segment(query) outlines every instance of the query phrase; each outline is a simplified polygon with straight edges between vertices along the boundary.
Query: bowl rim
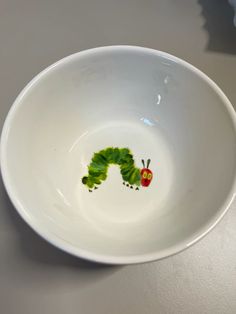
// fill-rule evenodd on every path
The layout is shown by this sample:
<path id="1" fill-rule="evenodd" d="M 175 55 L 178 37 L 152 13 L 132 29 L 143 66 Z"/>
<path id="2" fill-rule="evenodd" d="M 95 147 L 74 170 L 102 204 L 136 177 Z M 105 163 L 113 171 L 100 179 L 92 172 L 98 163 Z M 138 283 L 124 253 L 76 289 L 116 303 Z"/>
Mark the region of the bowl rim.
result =
<path id="1" fill-rule="evenodd" d="M 232 105 L 226 96 L 216 83 L 212 80 L 204 73 L 191 64 L 177 57 L 165 52 L 149 48 L 137 46 L 121 45 L 116 45 L 112 46 L 106 46 L 88 49 L 74 53 L 59 60 L 46 68 L 34 77 L 23 89 L 19 94 L 13 103 L 8 113 L 3 126 L 0 142 L 0 167 L 4 184 L 8 195 L 15 208 L 26 223 L 39 235 L 57 248 L 74 256 L 95 262 L 115 265 L 144 263 L 162 259 L 176 254 L 184 250 L 200 240 L 212 230 L 223 217 L 232 203 L 236 195 L 236 170 L 235 170 L 233 183 L 221 207 L 216 211 L 215 215 L 200 228 L 197 233 L 191 235 L 176 245 L 160 251 L 143 254 L 138 254 L 130 256 L 119 256 L 95 253 L 91 251 L 79 248 L 61 239 L 31 219 L 20 200 L 16 196 L 14 192 L 14 188 L 11 184 L 7 166 L 7 158 L 6 153 L 8 133 L 15 116 L 23 103 L 21 101 L 28 92 L 39 80 L 45 76 L 54 68 L 72 61 L 75 59 L 99 53 L 117 51 L 139 53 L 141 52 L 147 54 L 158 57 L 163 57 L 172 61 L 195 73 L 199 77 L 210 86 L 222 101 L 232 122 L 236 138 L 236 114 Z"/>

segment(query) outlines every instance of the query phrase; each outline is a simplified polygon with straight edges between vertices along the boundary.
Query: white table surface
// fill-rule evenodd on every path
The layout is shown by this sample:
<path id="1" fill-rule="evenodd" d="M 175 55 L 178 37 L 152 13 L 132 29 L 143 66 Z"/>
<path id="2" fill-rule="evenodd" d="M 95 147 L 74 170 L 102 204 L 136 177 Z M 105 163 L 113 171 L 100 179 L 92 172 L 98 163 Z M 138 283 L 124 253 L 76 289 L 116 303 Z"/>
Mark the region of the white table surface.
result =
<path id="1" fill-rule="evenodd" d="M 197 244 L 182 253 L 164 260 L 142 265 L 118 267 L 105 266 L 89 263 L 70 256 L 53 247 L 40 238 L 23 222 L 10 203 L 0 182 L 0 314 L 40 314 L 44 313 L 57 314 L 144 314 L 148 313 L 201 314 L 208 313 L 217 314 L 236 314 L 236 202 L 234 202 L 226 216 L 214 230 Z M 140 45 L 162 50 L 183 58 L 201 69 L 219 84 L 231 101 L 236 105 L 236 32 L 231 26 L 233 12 L 224 0 L 212 1 L 206 0 L 34 0 L 0 0 L 0 125 L 1 127 L 9 109 L 16 96 L 28 81 L 41 70 L 62 57 L 81 50 L 97 46 L 120 44 Z"/>

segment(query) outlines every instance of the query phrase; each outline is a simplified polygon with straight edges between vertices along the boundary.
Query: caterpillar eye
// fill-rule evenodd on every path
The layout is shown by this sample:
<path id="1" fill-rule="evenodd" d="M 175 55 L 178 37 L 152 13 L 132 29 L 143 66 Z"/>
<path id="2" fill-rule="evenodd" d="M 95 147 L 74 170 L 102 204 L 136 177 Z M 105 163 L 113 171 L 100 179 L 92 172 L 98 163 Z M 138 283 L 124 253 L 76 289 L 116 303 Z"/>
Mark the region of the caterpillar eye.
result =
<path id="1" fill-rule="evenodd" d="M 146 179 L 147 177 L 148 176 L 146 170 L 143 174 L 143 178 Z"/>
<path id="2" fill-rule="evenodd" d="M 150 172 L 147 177 L 149 181 L 150 180 L 152 179 L 152 174 Z"/>

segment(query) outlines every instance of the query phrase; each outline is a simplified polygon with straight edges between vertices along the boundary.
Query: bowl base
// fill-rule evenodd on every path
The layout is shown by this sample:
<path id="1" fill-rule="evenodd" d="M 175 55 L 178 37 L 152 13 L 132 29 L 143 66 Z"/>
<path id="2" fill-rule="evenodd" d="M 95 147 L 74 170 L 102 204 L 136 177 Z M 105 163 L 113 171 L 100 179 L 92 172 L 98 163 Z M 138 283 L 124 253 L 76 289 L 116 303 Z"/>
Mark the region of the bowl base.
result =
<path id="1" fill-rule="evenodd" d="M 149 220 L 162 214 L 165 207 L 172 184 L 173 178 L 174 167 L 168 143 L 162 134 L 155 128 L 149 127 L 137 122 L 132 123 L 123 121 L 109 123 L 88 132 L 75 141 L 70 152 L 70 165 L 77 165 L 73 175 L 77 177 L 77 182 L 75 190 L 76 206 L 77 214 L 91 224 L 91 223 L 103 232 L 108 232 L 114 234 L 115 230 L 126 229 L 130 231 L 133 227 L 143 224 Z M 118 165 L 110 165 L 108 171 L 107 179 L 96 189 L 90 189 L 82 183 L 82 177 L 88 174 L 87 166 L 90 164 L 93 154 L 108 147 L 129 148 L 133 155 L 136 167 L 142 169 L 143 167 L 141 159 L 147 160 L 151 158 L 150 168 L 153 174 L 153 179 L 148 187 L 132 185 L 132 189 L 128 182 L 124 182 L 120 173 L 120 169 Z"/>

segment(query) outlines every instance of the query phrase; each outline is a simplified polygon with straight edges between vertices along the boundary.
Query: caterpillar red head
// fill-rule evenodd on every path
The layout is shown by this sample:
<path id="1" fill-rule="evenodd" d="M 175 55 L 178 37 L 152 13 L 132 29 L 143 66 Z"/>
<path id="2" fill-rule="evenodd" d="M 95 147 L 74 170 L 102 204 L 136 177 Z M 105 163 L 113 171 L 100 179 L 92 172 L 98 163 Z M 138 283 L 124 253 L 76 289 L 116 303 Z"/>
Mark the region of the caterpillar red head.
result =
<path id="1" fill-rule="evenodd" d="M 142 158 L 142 163 L 144 168 L 142 169 L 141 170 L 141 185 L 144 187 L 148 187 L 150 184 L 152 180 L 153 176 L 152 172 L 149 168 L 149 166 L 151 161 L 149 158 L 147 161 L 147 165 L 145 168 L 145 163 L 143 159 Z"/>

